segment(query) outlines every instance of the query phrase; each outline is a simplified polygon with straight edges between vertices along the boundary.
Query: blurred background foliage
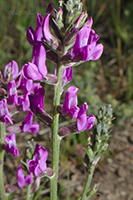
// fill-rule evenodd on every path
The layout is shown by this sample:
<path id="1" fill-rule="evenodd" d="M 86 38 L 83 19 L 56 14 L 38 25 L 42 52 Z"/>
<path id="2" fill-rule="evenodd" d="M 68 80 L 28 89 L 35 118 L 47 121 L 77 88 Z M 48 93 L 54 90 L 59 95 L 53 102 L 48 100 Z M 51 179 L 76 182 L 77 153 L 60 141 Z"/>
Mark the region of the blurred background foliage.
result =
<path id="1" fill-rule="evenodd" d="M 105 104 L 110 103 L 114 109 L 114 114 L 116 118 L 115 122 L 122 124 L 125 119 L 133 115 L 133 43 L 133 7 L 132 0 L 120 1 L 122 0 L 83 0 L 83 4 L 84 10 L 87 10 L 89 17 L 93 16 L 93 28 L 100 37 L 99 42 L 103 43 L 104 47 L 104 52 L 101 58 L 96 62 L 91 61 L 74 68 L 74 78 L 70 84 L 74 84 L 80 88 L 78 95 L 80 107 L 85 100 L 89 106 L 89 113 L 95 113 L 100 106 Z M 8 1 L 0 1 L 0 69 L 3 70 L 6 64 L 13 60 L 17 60 L 20 70 L 23 65 L 29 61 L 31 61 L 32 49 L 31 45 L 26 41 L 26 35 L 27 27 L 30 26 L 34 29 L 36 28 L 36 14 L 39 13 L 45 17 L 47 5 L 52 2 L 53 2 L 55 8 L 58 8 L 58 1 L 54 0 L 52 1 L 34 0 L 30 1 L 26 0 L 18 0 Z M 47 64 L 52 70 L 53 65 L 48 62 Z"/>

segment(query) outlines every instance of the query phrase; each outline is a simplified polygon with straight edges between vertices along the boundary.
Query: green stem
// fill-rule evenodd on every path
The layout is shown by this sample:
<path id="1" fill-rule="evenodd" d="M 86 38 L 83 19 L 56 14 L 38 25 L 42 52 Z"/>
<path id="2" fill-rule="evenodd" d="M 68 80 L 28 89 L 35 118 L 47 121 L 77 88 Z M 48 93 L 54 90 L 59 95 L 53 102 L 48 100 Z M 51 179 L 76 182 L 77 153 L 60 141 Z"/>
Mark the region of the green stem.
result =
<path id="1" fill-rule="evenodd" d="M 28 184 L 26 196 L 26 200 L 30 200 L 30 195 L 31 187 L 31 183 L 29 186 Z"/>
<path id="2" fill-rule="evenodd" d="M 1 122 L 0 123 L 0 199 L 3 200 L 7 200 L 7 197 L 5 193 L 4 183 L 3 174 L 3 169 L 4 163 L 3 165 L 4 161 L 4 151 L 1 146 L 4 142 L 5 136 L 5 123 Z"/>
<path id="3" fill-rule="evenodd" d="M 55 86 L 54 102 L 53 115 L 53 123 L 52 128 L 53 144 L 53 167 L 54 175 L 52 179 L 51 180 L 51 186 L 50 199 L 53 200 L 57 200 L 57 183 L 58 175 L 59 159 L 59 155 L 60 141 L 61 139 L 58 134 L 59 124 L 59 114 L 56 110 L 57 107 L 60 103 L 60 98 L 61 88 L 62 78 L 63 66 L 59 67 L 58 65 L 57 72 L 58 82 Z"/>
<path id="4" fill-rule="evenodd" d="M 95 169 L 95 165 L 93 162 L 92 165 L 90 167 L 87 179 L 85 187 L 82 195 L 81 200 L 86 200 L 87 199 L 86 195 L 89 190 L 93 175 Z"/>

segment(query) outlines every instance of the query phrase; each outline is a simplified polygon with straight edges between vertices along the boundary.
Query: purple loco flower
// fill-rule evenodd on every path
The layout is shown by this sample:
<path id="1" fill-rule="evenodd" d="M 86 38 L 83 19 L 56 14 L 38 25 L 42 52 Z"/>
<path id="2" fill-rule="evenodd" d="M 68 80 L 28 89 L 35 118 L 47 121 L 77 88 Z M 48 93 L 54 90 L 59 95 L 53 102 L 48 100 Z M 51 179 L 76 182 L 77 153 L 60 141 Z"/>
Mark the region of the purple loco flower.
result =
<path id="1" fill-rule="evenodd" d="M 72 118 L 73 121 L 76 117 L 77 118 L 78 113 L 79 109 L 77 105 L 77 92 L 79 89 L 74 86 L 70 86 L 67 90 L 66 92 L 65 99 L 62 110 L 62 113 L 65 115 L 70 115 Z"/>
<path id="2" fill-rule="evenodd" d="M 18 98 L 16 85 L 15 80 L 11 80 L 13 81 L 8 82 L 8 86 L 9 98 L 8 97 L 9 102 L 13 104 L 13 105 L 17 105 L 18 103 Z"/>
<path id="3" fill-rule="evenodd" d="M 29 132 L 33 134 L 35 134 L 39 132 L 39 124 L 31 122 L 33 121 L 33 113 L 31 112 L 29 112 L 26 116 L 25 120 L 22 122 L 22 132 L 25 132 L 23 133 L 28 132 Z"/>
<path id="4" fill-rule="evenodd" d="M 0 119 L 3 123 L 4 121 L 7 127 L 8 122 L 9 123 L 13 124 L 13 122 L 9 113 L 7 105 L 7 101 L 8 100 L 4 99 L 0 101 Z"/>
<path id="5" fill-rule="evenodd" d="M 73 72 L 72 67 L 70 67 L 66 68 L 63 72 L 62 77 L 62 87 L 63 87 L 69 82 L 70 82 L 73 76 Z"/>
<path id="6" fill-rule="evenodd" d="M 12 61 L 5 66 L 4 73 L 4 80 L 6 81 L 10 81 L 14 79 L 18 76 L 18 66 L 17 62 L 13 60 L 14 61 Z"/>
<path id="7" fill-rule="evenodd" d="M 8 135 L 5 137 L 5 141 L 7 145 L 6 146 L 6 153 L 10 153 L 13 155 L 13 159 L 14 158 L 16 154 L 18 158 L 19 154 L 18 150 L 16 146 L 16 137 L 14 133 L 12 135 Z"/>
<path id="8" fill-rule="evenodd" d="M 90 129 L 94 126 L 95 118 L 93 115 L 86 116 L 86 111 L 88 108 L 88 107 L 87 103 L 84 103 L 81 107 L 78 113 L 77 128 L 79 132 L 81 131 Z"/>
<path id="9" fill-rule="evenodd" d="M 76 118 L 77 118 L 77 131 L 79 132 L 90 129 L 94 126 L 95 117 L 92 115 L 86 116 L 86 111 L 88 108 L 88 107 L 87 103 L 84 103 L 80 109 L 77 105 L 77 92 L 79 89 L 74 86 L 70 86 L 67 90 L 66 92 L 65 99 L 62 109 L 62 113 L 65 115 L 68 115 L 72 117 L 72 121 L 73 120 Z M 70 129 L 72 129 L 76 130 L 75 127 L 75 126 Z M 65 130 L 64 128 L 63 131 Z"/>
<path id="10" fill-rule="evenodd" d="M 29 185 L 33 183 L 34 181 L 33 176 L 32 178 L 32 173 L 28 174 L 29 175 L 24 176 L 21 166 L 19 166 L 18 169 L 17 174 L 18 186 L 21 188 L 26 185 Z"/>
<path id="11" fill-rule="evenodd" d="M 75 43 L 72 49 L 71 54 L 72 58 L 76 61 L 82 61 L 97 60 L 99 59 L 103 51 L 103 45 L 101 44 L 96 44 L 97 40 L 98 42 L 99 37 L 96 33 L 95 35 L 95 31 L 91 29 L 92 22 L 92 18 L 90 18 L 82 28 L 82 29 L 78 31 Z"/>
<path id="12" fill-rule="evenodd" d="M 42 40 L 43 35 L 42 34 L 42 27 L 43 19 L 42 15 L 38 14 L 37 15 L 37 21 L 36 30 L 34 31 L 30 26 L 28 27 L 26 36 L 28 41 L 31 45 L 35 45 L 37 41 L 38 42 L 41 42 Z"/>
<path id="13" fill-rule="evenodd" d="M 43 106 L 44 98 L 45 91 L 43 87 L 41 87 L 39 88 L 34 91 L 34 95 L 33 96 L 31 95 L 29 96 L 30 100 L 30 106 L 31 110 L 33 113 L 40 112 L 43 110 L 44 111 L 45 111 L 44 104 Z"/>
<path id="14" fill-rule="evenodd" d="M 32 62 L 33 63 L 29 62 L 23 66 L 23 74 L 27 79 L 38 80 L 44 80 L 46 78 L 47 72 L 47 68 L 45 64 L 46 58 L 46 52 L 44 47 L 41 43 L 37 43 L 33 48 Z"/>
<path id="15" fill-rule="evenodd" d="M 22 133 L 29 132 L 33 134 L 35 134 L 39 132 L 39 124 L 31 122 L 33 121 L 33 113 L 30 111 L 26 116 L 25 120 L 22 122 L 22 126 L 11 126 L 7 127 L 6 131 L 9 133 L 14 133 L 12 132 L 17 133 L 24 132 Z"/>
<path id="16" fill-rule="evenodd" d="M 40 174 L 44 173 L 47 167 L 46 165 L 46 161 L 48 156 L 48 153 L 46 149 L 42 147 L 38 144 L 37 144 L 35 148 L 34 154 L 33 155 L 33 159 L 28 161 L 29 167 L 29 171 L 34 173 L 36 177 L 37 176 Z"/>

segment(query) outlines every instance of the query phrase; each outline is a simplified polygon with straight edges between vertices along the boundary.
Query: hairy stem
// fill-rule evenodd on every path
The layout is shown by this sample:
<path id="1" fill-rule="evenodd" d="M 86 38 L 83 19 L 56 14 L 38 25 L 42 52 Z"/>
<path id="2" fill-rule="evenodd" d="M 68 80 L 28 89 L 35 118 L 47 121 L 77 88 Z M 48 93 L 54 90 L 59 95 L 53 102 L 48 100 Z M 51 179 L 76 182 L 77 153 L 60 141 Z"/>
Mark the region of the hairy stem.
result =
<path id="1" fill-rule="evenodd" d="M 3 167 L 4 163 L 3 165 L 4 161 L 4 151 L 1 146 L 4 142 L 5 136 L 5 123 L 1 122 L 0 123 L 0 199 L 3 200 L 7 200 L 7 197 L 5 193 L 4 183 L 3 174 Z"/>
<path id="2" fill-rule="evenodd" d="M 26 200 L 30 200 L 30 194 L 31 188 L 31 184 L 27 186 L 27 187 Z"/>
<path id="3" fill-rule="evenodd" d="M 95 165 L 93 162 L 92 165 L 90 167 L 88 175 L 86 182 L 86 184 L 82 195 L 81 200 L 87 200 L 87 199 L 86 195 L 89 190 L 93 175 L 95 169 Z"/>
<path id="4" fill-rule="evenodd" d="M 62 78 L 63 67 L 59 67 L 58 65 L 57 72 L 58 82 L 55 86 L 54 100 L 53 117 L 52 133 L 53 141 L 53 167 L 54 175 L 52 179 L 51 180 L 51 189 L 50 196 L 51 200 L 57 200 L 57 183 L 58 175 L 59 159 L 59 155 L 60 141 L 61 139 L 58 134 L 59 124 L 59 114 L 56 110 L 57 106 L 61 103 L 60 102 L 61 86 Z"/>

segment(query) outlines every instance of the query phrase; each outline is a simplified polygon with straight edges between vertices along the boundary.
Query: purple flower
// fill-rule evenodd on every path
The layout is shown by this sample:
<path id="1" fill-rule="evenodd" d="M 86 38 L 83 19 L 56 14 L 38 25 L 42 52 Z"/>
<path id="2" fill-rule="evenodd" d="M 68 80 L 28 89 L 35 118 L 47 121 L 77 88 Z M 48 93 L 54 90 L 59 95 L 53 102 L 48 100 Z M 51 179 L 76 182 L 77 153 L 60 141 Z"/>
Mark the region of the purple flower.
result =
<path id="1" fill-rule="evenodd" d="M 7 101 L 8 100 L 4 99 L 0 101 L 0 119 L 1 121 L 6 123 L 6 127 L 8 123 L 14 124 L 13 123 L 13 122 L 9 113 L 7 105 Z"/>
<path id="2" fill-rule="evenodd" d="M 8 135 L 5 137 L 5 141 L 7 145 L 6 148 L 6 153 L 10 153 L 13 155 L 13 159 L 14 158 L 16 154 L 18 158 L 19 154 L 18 150 L 16 146 L 16 137 L 14 133 L 12 135 Z"/>
<path id="3" fill-rule="evenodd" d="M 33 134 L 35 134 L 39 132 L 39 124 L 31 122 L 33 121 L 33 113 L 31 112 L 29 112 L 26 116 L 25 120 L 22 122 L 22 126 L 21 129 L 22 127 L 22 132 L 25 132 L 23 133 L 28 132 L 29 132 Z"/>
<path id="4" fill-rule="evenodd" d="M 21 166 L 19 166 L 18 169 L 17 174 L 18 186 L 21 188 L 26 185 L 29 185 L 33 183 L 34 181 L 33 176 L 32 178 L 32 173 L 28 174 L 29 175 L 24 176 Z"/>
<path id="5" fill-rule="evenodd" d="M 65 68 L 64 72 L 63 70 L 62 79 L 62 87 L 63 87 L 69 82 L 70 82 L 73 76 L 73 72 L 72 67 L 67 67 L 69 68 Z"/>
<path id="6" fill-rule="evenodd" d="M 31 28 L 33 27 L 28 26 L 26 37 L 28 41 L 31 45 L 35 45 L 36 41 L 35 35 L 35 31 Z"/>
<path id="7" fill-rule="evenodd" d="M 37 15 L 37 24 L 35 32 L 32 28 L 32 27 L 29 26 L 27 30 L 27 32 L 26 37 L 28 41 L 31 45 L 35 45 L 37 41 L 38 42 L 41 42 L 42 40 L 43 34 L 42 33 L 42 29 L 43 19 L 42 15 L 38 14 Z"/>
<path id="8" fill-rule="evenodd" d="M 95 32 L 95 31 L 91 29 L 92 22 L 92 18 L 90 18 L 82 28 L 82 29 L 78 31 L 75 43 L 72 49 L 71 54 L 71 55 L 74 60 L 79 62 L 80 61 L 98 60 L 100 57 L 103 51 L 103 45 L 101 44 L 96 44 L 97 40 L 98 42 L 99 37 Z"/>
<path id="9" fill-rule="evenodd" d="M 32 62 L 33 63 L 29 62 L 23 66 L 23 74 L 27 79 L 38 80 L 44 80 L 46 78 L 47 72 L 47 68 L 45 64 L 46 58 L 46 52 L 44 47 L 41 43 L 37 43 L 33 48 Z"/>
<path id="10" fill-rule="evenodd" d="M 13 81 L 8 82 L 8 86 L 9 98 L 8 97 L 9 102 L 13 104 L 14 105 L 16 105 L 18 102 L 18 98 L 16 85 L 15 80 L 11 80 Z"/>
<path id="11" fill-rule="evenodd" d="M 33 155 L 33 159 L 28 161 L 29 167 L 29 171 L 35 174 L 35 176 L 39 176 L 37 175 L 44 173 L 47 167 L 46 165 L 46 161 L 48 156 L 48 153 L 46 149 L 42 147 L 38 144 L 37 144 L 35 148 L 34 154 Z"/>
<path id="12" fill-rule="evenodd" d="M 86 116 L 86 111 L 88 108 L 88 107 L 87 103 L 84 103 L 81 107 L 78 113 L 77 128 L 79 132 L 81 131 L 90 129 L 94 126 L 95 118 L 93 115 Z"/>
<path id="13" fill-rule="evenodd" d="M 41 120 L 48 125 L 50 125 L 51 127 L 52 121 L 52 117 L 48 115 L 45 111 L 45 109 L 43 103 L 44 99 L 44 95 L 45 91 L 43 87 L 41 87 L 39 88 L 34 91 L 34 95 L 30 95 L 29 97 L 30 101 L 30 108 L 33 113 Z"/>
<path id="14" fill-rule="evenodd" d="M 66 92 L 65 99 L 62 110 L 62 113 L 65 115 L 70 115 L 72 118 L 73 121 L 76 117 L 77 118 L 78 113 L 79 109 L 77 105 L 77 92 L 79 89 L 74 86 L 70 86 L 67 90 Z"/>
<path id="15" fill-rule="evenodd" d="M 17 88 L 19 96 L 18 97 L 18 104 L 21 104 L 22 106 L 22 110 L 24 111 L 29 110 L 30 105 L 29 96 L 33 91 L 32 91 L 34 87 L 33 81 L 31 80 L 29 80 L 24 77 L 23 78 L 21 77 L 22 78 L 18 81 L 17 79 Z"/>
<path id="16" fill-rule="evenodd" d="M 33 113 L 35 113 L 43 110 L 44 112 L 45 109 L 43 104 L 44 100 L 44 97 L 45 91 L 43 87 L 39 87 L 41 88 L 35 90 L 34 93 L 34 95 L 31 95 L 29 96 L 30 100 L 30 107 Z"/>
<path id="17" fill-rule="evenodd" d="M 12 61 L 5 66 L 4 73 L 4 77 L 5 81 L 10 81 L 14 79 L 18 76 L 18 66 L 17 62 L 13 60 L 14 61 Z"/>
<path id="18" fill-rule="evenodd" d="M 46 58 L 46 52 L 44 47 L 43 44 L 39 43 L 36 43 L 36 45 L 34 45 L 33 50 L 32 59 L 32 63 L 33 63 L 37 66 L 40 73 L 43 77 L 46 77 L 47 73 L 47 68 L 45 64 Z"/>
<path id="19" fill-rule="evenodd" d="M 44 19 L 43 26 L 43 36 L 45 40 L 49 42 L 54 41 L 54 39 L 51 33 L 50 34 L 49 26 L 49 22 L 50 14 L 47 14 Z"/>

